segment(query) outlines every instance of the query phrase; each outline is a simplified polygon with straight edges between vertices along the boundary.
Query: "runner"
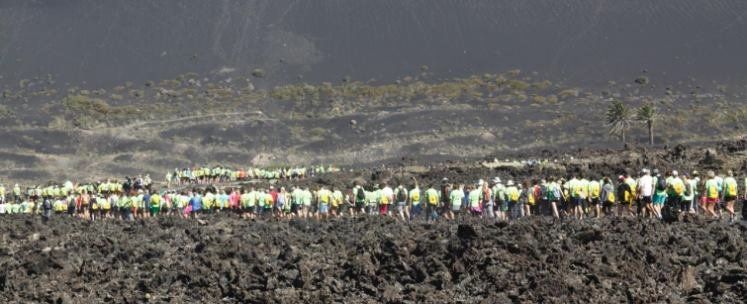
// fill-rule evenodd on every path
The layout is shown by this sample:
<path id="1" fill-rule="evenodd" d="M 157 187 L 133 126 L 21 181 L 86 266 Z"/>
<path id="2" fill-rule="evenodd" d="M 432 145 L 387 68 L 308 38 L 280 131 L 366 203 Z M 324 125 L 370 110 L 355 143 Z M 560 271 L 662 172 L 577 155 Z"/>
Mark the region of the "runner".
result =
<path id="1" fill-rule="evenodd" d="M 323 186 L 317 192 L 317 203 L 319 207 L 319 212 L 317 215 L 317 219 L 328 219 L 328 215 L 331 199 L 332 193 Z"/>
<path id="2" fill-rule="evenodd" d="M 709 178 L 705 181 L 704 194 L 704 210 L 706 214 L 714 218 L 718 217 L 714 209 L 719 200 L 720 191 L 718 182 L 715 175 L 714 171 L 707 171 L 707 178 Z"/>
<path id="3" fill-rule="evenodd" d="M 347 208 L 347 203 L 345 202 L 345 198 L 342 192 L 339 188 L 335 186 L 332 191 L 332 215 L 335 217 L 340 217 L 344 215 Z"/>
<path id="4" fill-rule="evenodd" d="M 648 169 L 643 169 L 642 171 L 643 175 L 641 177 L 638 181 L 636 191 L 637 191 L 638 207 L 638 217 L 645 217 L 647 211 L 651 212 L 654 216 L 656 214 L 653 205 L 653 200 L 654 182 L 653 178 L 650 174 Z"/>
<path id="5" fill-rule="evenodd" d="M 291 209 L 291 213 L 293 217 L 300 218 L 302 217 L 303 203 L 303 190 L 296 186 L 293 186 L 292 189 L 291 194 L 292 204 Z"/>
<path id="6" fill-rule="evenodd" d="M 590 207 L 594 212 L 596 218 L 600 218 L 602 214 L 601 215 L 602 209 L 602 185 L 596 178 L 592 178 L 588 183 L 588 190 Z"/>
<path id="7" fill-rule="evenodd" d="M 194 192 L 191 197 L 189 204 L 190 209 L 186 212 L 193 218 L 198 218 L 200 213 L 202 212 L 203 204 L 203 200 L 201 195 L 198 191 L 194 191 Z"/>
<path id="8" fill-rule="evenodd" d="M 550 207 L 552 212 L 552 216 L 557 219 L 561 218 L 558 211 L 558 202 L 562 196 L 559 185 L 556 182 L 556 178 L 553 176 L 551 176 L 548 181 L 544 196 L 546 201 L 549 202 Z"/>
<path id="9" fill-rule="evenodd" d="M 411 210 L 409 215 L 408 220 L 412 221 L 414 219 L 418 218 L 422 212 L 421 196 L 421 192 L 419 188 L 417 180 L 413 177 L 414 185 L 410 191 L 408 195 L 409 203 L 409 210 Z"/>
<path id="10" fill-rule="evenodd" d="M 668 199 L 667 201 L 668 209 L 677 213 L 677 217 L 680 221 L 683 215 L 688 212 L 689 206 L 689 202 L 685 196 L 687 187 L 686 183 L 679 177 L 679 172 L 674 169 L 671 173 L 671 177 L 667 179 L 668 192 L 667 195 Z"/>
<path id="11" fill-rule="evenodd" d="M 582 181 L 574 174 L 572 178 L 568 183 L 570 188 L 571 194 L 571 215 L 575 218 L 579 219 L 583 219 L 584 212 L 583 209 L 584 202 L 586 199 L 586 187 Z"/>
<path id="12" fill-rule="evenodd" d="M 480 189 L 481 195 L 481 199 L 484 207 L 482 213 L 486 219 L 495 217 L 495 208 L 494 210 L 495 204 L 493 194 L 493 188 L 495 184 L 492 180 L 490 183 L 487 182 L 483 184 L 482 188 Z"/>
<path id="13" fill-rule="evenodd" d="M 602 213 L 606 216 L 615 216 L 615 206 L 614 208 L 616 202 L 615 187 L 612 182 L 611 178 L 604 176 L 602 183 L 602 192 L 601 196 L 602 200 Z"/>
<path id="14" fill-rule="evenodd" d="M 384 186 L 380 191 L 378 196 L 379 202 L 379 215 L 386 216 L 391 216 L 391 211 L 389 210 L 389 206 L 394 200 L 394 193 L 393 191 L 386 182 L 382 184 Z"/>
<path id="15" fill-rule="evenodd" d="M 653 215 L 659 219 L 662 219 L 662 210 L 664 205 L 667 200 L 668 196 L 667 192 L 668 190 L 668 185 L 666 179 L 657 174 L 654 178 L 654 186 L 655 184 L 654 197 L 652 198 L 653 208 Z"/>
<path id="16" fill-rule="evenodd" d="M 729 170 L 726 177 L 723 181 L 723 188 L 721 196 L 722 200 L 725 204 L 725 208 L 729 215 L 729 222 L 734 224 L 735 218 L 735 212 L 734 208 L 735 202 L 738 197 L 738 185 L 736 180 L 734 177 L 733 171 Z"/>
<path id="17" fill-rule="evenodd" d="M 149 199 L 150 201 L 150 217 L 154 217 L 158 216 L 161 210 L 162 196 L 158 193 L 156 189 L 153 190 L 153 195 L 151 195 Z"/>
<path id="18" fill-rule="evenodd" d="M 430 222 L 437 220 L 438 217 L 439 203 L 441 199 L 438 191 L 432 185 L 425 191 L 427 206 L 427 221 Z"/>
<path id="19" fill-rule="evenodd" d="M 303 193 L 303 219 L 310 218 L 311 207 L 312 201 L 312 194 L 308 186 L 304 188 Z"/>
<path id="20" fill-rule="evenodd" d="M 353 187 L 353 191 L 355 198 L 355 205 L 354 212 L 356 215 L 361 214 L 365 214 L 366 212 L 366 196 L 365 189 L 360 185 L 356 183 L 354 189 Z"/>
<path id="21" fill-rule="evenodd" d="M 474 186 L 470 185 L 467 190 L 468 190 L 469 209 L 472 216 L 478 217 L 482 218 L 482 207 L 483 203 L 482 198 L 483 193 L 482 192 L 482 186 L 484 182 L 481 179 L 479 183 L 478 181 L 478 186 Z"/>
<path id="22" fill-rule="evenodd" d="M 505 187 L 502 183 L 500 177 L 495 177 L 493 181 L 494 181 L 494 186 L 492 191 L 493 193 L 493 201 L 496 206 L 494 212 L 495 212 L 495 216 L 497 220 L 507 220 L 506 213 L 508 209 L 508 202 L 505 195 L 506 191 Z"/>
<path id="23" fill-rule="evenodd" d="M 461 184 L 454 188 L 449 195 L 450 207 L 448 214 L 447 219 L 451 220 L 455 220 L 458 215 L 459 217 L 460 210 L 462 205 L 462 201 L 464 197 L 464 185 Z"/>
<path id="24" fill-rule="evenodd" d="M 394 195 L 396 199 L 397 205 L 397 210 L 398 218 L 403 221 L 408 221 L 410 217 L 410 214 L 408 206 L 408 190 L 403 186 L 405 185 L 400 184 L 395 191 Z"/>
<path id="25" fill-rule="evenodd" d="M 505 191 L 507 204 L 506 217 L 508 219 L 513 219 L 517 218 L 515 211 L 519 203 L 521 197 L 521 193 L 519 189 L 514 184 L 513 180 L 509 180 L 506 185 L 507 186 Z M 508 211 L 510 213 L 510 217 L 509 215 Z"/>

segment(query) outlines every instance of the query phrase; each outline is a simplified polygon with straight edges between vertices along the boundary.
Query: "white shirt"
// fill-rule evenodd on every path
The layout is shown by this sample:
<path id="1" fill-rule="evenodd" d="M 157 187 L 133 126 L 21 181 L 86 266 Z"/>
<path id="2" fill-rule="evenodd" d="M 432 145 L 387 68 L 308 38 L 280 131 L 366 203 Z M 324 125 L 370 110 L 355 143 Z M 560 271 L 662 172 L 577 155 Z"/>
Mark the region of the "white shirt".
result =
<path id="1" fill-rule="evenodd" d="M 637 187 L 639 192 L 642 196 L 648 197 L 652 196 L 653 192 L 653 178 L 649 175 L 648 174 L 643 176 L 639 179 Z"/>
<path id="2" fill-rule="evenodd" d="M 383 188 L 381 194 L 382 196 L 386 196 L 389 200 L 389 202 L 392 202 L 393 198 L 393 190 L 389 187 L 388 186 Z"/>

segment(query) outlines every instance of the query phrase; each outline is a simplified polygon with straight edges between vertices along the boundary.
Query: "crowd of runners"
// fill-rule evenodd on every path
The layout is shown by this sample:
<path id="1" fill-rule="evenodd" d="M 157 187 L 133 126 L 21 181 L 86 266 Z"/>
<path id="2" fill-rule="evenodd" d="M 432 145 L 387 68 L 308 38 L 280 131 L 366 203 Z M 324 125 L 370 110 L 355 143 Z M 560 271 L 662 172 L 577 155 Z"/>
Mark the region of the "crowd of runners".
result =
<path id="1" fill-rule="evenodd" d="M 237 182 L 256 179 L 279 180 L 296 180 L 306 178 L 308 175 L 312 177 L 319 174 L 339 172 L 339 167 L 319 165 L 310 167 L 287 167 L 270 169 L 249 167 L 250 168 L 233 169 L 221 166 L 200 166 L 192 168 L 177 168 L 172 171 L 166 173 L 166 177 L 167 187 L 192 184 L 209 184 L 229 182 Z"/>
<path id="2" fill-rule="evenodd" d="M 160 216 L 195 218 L 207 213 L 234 212 L 246 218 L 287 219 L 295 218 L 324 220 L 331 217 L 386 216 L 395 217 L 402 221 L 420 221 L 455 220 L 467 216 L 481 218 L 490 221 L 509 221 L 529 216 L 582 219 L 591 217 L 628 216 L 677 219 L 689 213 L 712 218 L 726 219 L 732 222 L 736 220 L 735 203 L 747 196 L 740 196 L 739 184 L 731 170 L 721 176 L 710 170 L 704 177 L 697 172 L 683 175 L 674 170 L 664 175 L 644 168 L 637 177 L 624 175 L 613 178 L 574 174 L 567 179 L 551 177 L 523 181 L 519 183 L 509 180 L 504 183 L 499 177 L 480 179 L 472 183 L 454 183 L 446 179 L 422 188 L 414 178 L 409 185 L 391 185 L 386 183 L 366 185 L 357 184 L 348 189 L 320 186 L 314 188 L 290 186 L 271 186 L 264 188 L 241 186 L 216 187 L 207 180 L 203 187 L 191 185 L 184 190 L 155 189 L 148 177 L 126 178 L 124 182 L 108 182 L 74 185 L 70 181 L 58 186 L 21 188 L 17 183 L 9 190 L 0 184 L 0 214 L 39 214 L 48 219 L 54 216 L 73 216 L 92 220 L 103 219 L 121 219 L 128 220 Z M 742 188 L 747 188 L 746 177 Z"/>

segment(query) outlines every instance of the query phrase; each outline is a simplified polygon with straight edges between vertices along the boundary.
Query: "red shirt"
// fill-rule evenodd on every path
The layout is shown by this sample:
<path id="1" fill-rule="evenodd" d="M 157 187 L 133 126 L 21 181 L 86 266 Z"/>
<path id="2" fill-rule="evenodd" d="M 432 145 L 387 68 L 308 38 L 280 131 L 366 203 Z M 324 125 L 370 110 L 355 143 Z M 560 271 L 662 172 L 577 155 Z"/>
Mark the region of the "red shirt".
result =
<path id="1" fill-rule="evenodd" d="M 273 202 L 277 202 L 278 196 L 279 193 L 275 190 L 272 190 L 270 193 L 271 196 L 273 200 Z"/>

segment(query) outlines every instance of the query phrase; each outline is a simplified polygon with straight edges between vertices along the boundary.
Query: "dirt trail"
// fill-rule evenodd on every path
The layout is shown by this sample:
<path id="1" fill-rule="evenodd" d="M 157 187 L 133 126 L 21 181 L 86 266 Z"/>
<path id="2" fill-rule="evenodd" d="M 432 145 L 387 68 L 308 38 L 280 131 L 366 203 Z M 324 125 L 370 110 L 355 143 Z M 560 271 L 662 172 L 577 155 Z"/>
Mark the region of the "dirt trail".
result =
<path id="1" fill-rule="evenodd" d="M 147 121 L 143 121 L 134 123 L 103 128 L 97 128 L 96 131 L 115 130 L 129 129 L 143 127 L 150 125 L 158 125 L 169 124 L 182 121 L 210 118 L 223 117 L 227 118 L 235 116 L 246 115 L 256 115 L 259 117 L 252 119 L 258 121 L 276 121 L 278 120 L 269 117 L 261 111 L 247 111 L 243 112 L 221 113 L 206 114 L 187 116 L 165 120 Z M 243 120 L 232 120 L 232 122 L 240 122 Z"/>
<path id="2" fill-rule="evenodd" d="M 224 214 L 204 219 L 209 224 L 166 218 L 128 223 L 116 221 L 86 222 L 56 217 L 48 226 L 34 219 L 4 217 L 0 227 L 3 239 L 0 249 L 0 299 L 4 302 L 165 302 L 178 302 L 361 303 L 388 302 L 394 303 L 455 302 L 475 303 L 536 302 L 560 303 L 575 302 L 613 303 L 688 302 L 742 303 L 747 295 L 747 246 L 743 238 L 746 230 L 743 226 L 701 221 L 669 224 L 625 219 L 560 223 L 538 218 L 523 220 L 513 224 L 466 223 L 459 225 L 446 223 L 405 225 L 379 218 L 333 220 L 328 222 L 251 222 Z"/>

